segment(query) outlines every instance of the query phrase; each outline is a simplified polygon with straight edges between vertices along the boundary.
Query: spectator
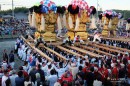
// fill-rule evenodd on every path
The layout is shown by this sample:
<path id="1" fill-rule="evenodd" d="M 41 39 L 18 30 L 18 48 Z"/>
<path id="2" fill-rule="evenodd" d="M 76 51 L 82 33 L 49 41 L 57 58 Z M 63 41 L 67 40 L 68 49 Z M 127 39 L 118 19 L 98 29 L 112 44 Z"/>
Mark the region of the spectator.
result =
<path id="1" fill-rule="evenodd" d="M 8 66 L 7 61 L 5 58 L 2 63 L 2 68 L 3 66 L 4 70 L 6 70 Z"/>
<path id="2" fill-rule="evenodd" d="M 9 77 L 11 82 L 11 86 L 16 86 L 15 79 L 15 78 L 19 76 L 17 75 L 15 70 L 12 70 L 12 75 Z"/>
<path id="3" fill-rule="evenodd" d="M 23 72 L 21 71 L 18 72 L 18 77 L 15 78 L 15 80 L 16 86 L 24 86 L 24 83 Z"/>
<path id="4" fill-rule="evenodd" d="M 3 60 L 6 60 L 8 64 L 8 55 L 6 49 L 5 49 L 3 53 Z"/>
<path id="5" fill-rule="evenodd" d="M 54 69 L 50 71 L 50 74 L 52 75 L 48 76 L 49 86 L 55 86 L 53 85 L 57 82 L 58 78 L 56 74 Z"/>
<path id="6" fill-rule="evenodd" d="M 34 84 L 36 79 L 35 73 L 36 75 L 36 71 L 35 67 L 32 67 L 30 72 L 29 73 L 30 78 L 31 76 L 31 80 Z"/>
<path id="7" fill-rule="evenodd" d="M 45 77 L 44 72 L 41 68 L 41 67 L 40 63 L 37 68 L 36 73 L 39 73 L 40 75 L 40 79 L 44 85 L 45 81 Z"/>
<path id="8" fill-rule="evenodd" d="M 24 86 L 30 86 L 28 85 L 33 86 L 34 86 L 34 83 L 29 80 L 29 76 L 27 77 L 26 77 L 24 82 Z"/>
<path id="9" fill-rule="evenodd" d="M 2 78 L 2 86 L 6 86 L 6 81 L 8 78 L 8 71 L 6 70 L 4 70 L 4 76 Z"/>
<path id="10" fill-rule="evenodd" d="M 12 50 L 9 55 L 9 63 L 12 69 L 14 69 L 14 63 L 15 65 L 14 58 L 14 54 Z"/>

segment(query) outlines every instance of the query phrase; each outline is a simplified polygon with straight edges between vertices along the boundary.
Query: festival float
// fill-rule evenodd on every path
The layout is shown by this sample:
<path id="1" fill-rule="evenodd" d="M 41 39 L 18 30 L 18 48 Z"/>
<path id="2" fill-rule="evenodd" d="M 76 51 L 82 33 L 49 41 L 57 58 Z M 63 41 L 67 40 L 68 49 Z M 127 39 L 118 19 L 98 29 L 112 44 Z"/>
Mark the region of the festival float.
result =
<path id="1" fill-rule="evenodd" d="M 89 22 L 90 22 L 89 11 L 89 7 L 86 1 L 84 0 L 72 0 L 68 7 L 68 14 L 67 18 L 68 22 L 68 33 L 67 34 L 72 38 L 70 39 L 75 39 L 73 38 L 78 35 L 82 38 L 80 39 L 86 40 L 88 35 L 88 33 L 86 31 L 86 23 Z"/>
<path id="2" fill-rule="evenodd" d="M 30 26 L 36 28 L 35 36 L 37 39 L 40 35 L 41 36 L 43 37 L 45 41 L 56 41 L 56 33 L 53 31 L 55 31 L 55 27 L 57 19 L 56 8 L 57 8 L 54 2 L 53 2 L 49 0 L 44 0 L 40 2 L 38 2 L 40 3 L 36 5 L 31 8 L 30 7 L 30 12 L 32 12 L 32 13 L 32 17 L 28 19 L 33 22 L 30 22 Z M 31 14 L 29 14 L 30 15 L 31 17 Z"/>
<path id="3" fill-rule="evenodd" d="M 99 16 L 100 21 L 101 20 L 103 28 L 102 33 L 103 36 L 112 37 L 116 36 L 116 31 L 118 24 L 119 18 L 118 20 L 118 15 L 115 11 L 111 10 L 107 10 L 105 11 L 101 14 Z"/>

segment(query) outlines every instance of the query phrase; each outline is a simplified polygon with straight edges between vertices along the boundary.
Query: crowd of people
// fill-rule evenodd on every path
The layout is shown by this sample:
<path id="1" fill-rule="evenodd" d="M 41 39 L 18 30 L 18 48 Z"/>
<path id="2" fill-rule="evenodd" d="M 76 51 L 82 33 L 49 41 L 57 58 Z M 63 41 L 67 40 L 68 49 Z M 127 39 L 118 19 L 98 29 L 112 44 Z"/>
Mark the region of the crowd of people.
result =
<path id="1" fill-rule="evenodd" d="M 125 86 L 130 85 L 130 54 L 128 53 L 122 54 L 112 53 L 115 55 L 111 56 L 104 55 L 104 57 L 96 57 L 94 58 L 90 56 L 86 53 L 85 57 L 76 56 L 68 53 L 52 45 L 46 46 L 55 51 L 63 56 L 68 60 L 66 61 L 62 61 L 54 54 L 42 47 L 39 47 L 40 50 L 52 59 L 53 59 L 53 62 L 49 62 L 48 60 L 41 56 L 34 50 L 33 50 L 28 46 L 27 46 L 21 38 L 17 38 L 15 46 L 15 53 L 16 53 L 18 57 L 15 57 L 16 55 L 15 56 L 12 50 L 8 56 L 5 49 L 3 55 L 3 61 L 1 65 L 0 74 L 2 79 L 1 80 L 2 86 L 111 86 L 114 84 L 113 81 L 121 81 L 121 83 L 117 83 L 116 82 L 117 86 L 121 84 Z M 18 70 L 16 71 L 14 66 L 15 62 L 14 58 L 18 58 L 21 59 L 24 63 L 24 64 L 20 66 Z M 102 40 L 101 43 L 102 43 L 115 46 L 114 45 L 114 43 L 118 43 L 115 45 L 123 47 L 123 45 L 117 42 L 112 41 L 108 40 Z M 70 49 L 71 51 L 81 54 L 83 54 L 75 50 Z M 62 45 L 64 47 L 68 49 L 66 46 Z M 127 44 L 126 46 L 123 48 L 127 48 Z"/>
<path id="2" fill-rule="evenodd" d="M 15 19 L 9 18 L 11 19 L 3 19 L 3 20 L 0 24 L 0 33 L 1 37 L 3 35 L 17 35 L 24 34 L 24 32 L 28 27 L 29 29 L 27 22 L 26 24 L 24 19 L 18 20 L 19 19 Z"/>

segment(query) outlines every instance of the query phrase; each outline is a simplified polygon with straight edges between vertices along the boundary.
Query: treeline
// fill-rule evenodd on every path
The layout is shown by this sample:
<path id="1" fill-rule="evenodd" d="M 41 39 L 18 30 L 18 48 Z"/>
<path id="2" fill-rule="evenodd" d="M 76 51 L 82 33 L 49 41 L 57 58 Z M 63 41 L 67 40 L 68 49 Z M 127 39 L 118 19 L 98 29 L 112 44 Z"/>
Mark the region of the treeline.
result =
<path id="1" fill-rule="evenodd" d="M 122 13 L 124 17 L 124 19 L 126 19 L 130 18 L 130 10 L 113 10 L 116 11 L 118 13 Z"/>
<path id="2" fill-rule="evenodd" d="M 14 13 L 20 13 L 18 12 L 24 13 L 28 13 L 28 8 L 24 7 L 17 7 L 14 9 Z M 6 10 L 0 11 L 0 15 L 12 15 L 12 9 L 8 9 L 10 10 Z"/>
<path id="3" fill-rule="evenodd" d="M 115 12 L 120 13 L 123 15 L 124 19 L 126 19 L 130 18 L 130 10 L 119 10 L 113 9 Z M 101 11 L 99 11 L 99 14 L 103 12 Z"/>
<path id="4" fill-rule="evenodd" d="M 116 11 L 118 13 L 122 13 L 124 17 L 124 19 L 126 19 L 130 18 L 130 10 L 118 10 L 114 9 L 114 11 Z M 24 7 L 16 7 L 14 10 L 15 13 L 20 13 L 18 12 L 24 13 L 28 13 L 28 8 Z M 9 14 L 12 15 L 12 10 L 10 9 L 11 10 L 0 11 L 0 15 L 5 15 Z M 101 11 L 98 12 L 101 13 Z"/>

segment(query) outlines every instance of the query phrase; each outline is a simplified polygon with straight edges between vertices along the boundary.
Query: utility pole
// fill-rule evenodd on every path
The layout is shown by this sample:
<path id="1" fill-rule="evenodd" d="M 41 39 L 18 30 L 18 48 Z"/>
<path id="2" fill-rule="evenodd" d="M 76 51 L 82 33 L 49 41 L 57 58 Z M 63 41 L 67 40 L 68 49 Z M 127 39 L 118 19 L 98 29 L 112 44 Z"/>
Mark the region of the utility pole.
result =
<path id="1" fill-rule="evenodd" d="M 1 10 L 1 3 L 0 5 L 0 12 Z"/>
<path id="2" fill-rule="evenodd" d="M 98 0 L 97 1 L 97 19 L 98 17 L 98 7 L 99 5 Z"/>
<path id="3" fill-rule="evenodd" d="M 12 16 L 14 19 L 14 1 L 12 0 Z"/>

